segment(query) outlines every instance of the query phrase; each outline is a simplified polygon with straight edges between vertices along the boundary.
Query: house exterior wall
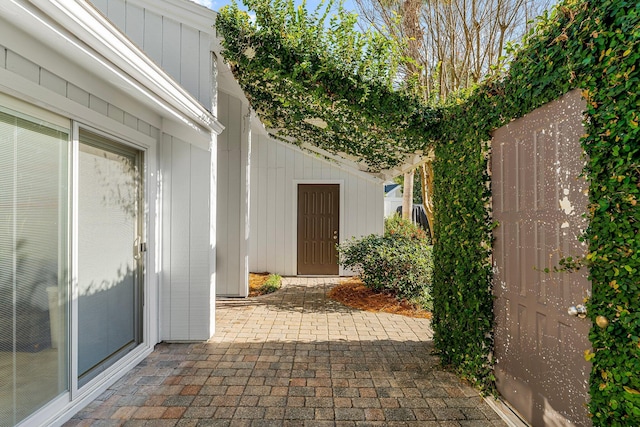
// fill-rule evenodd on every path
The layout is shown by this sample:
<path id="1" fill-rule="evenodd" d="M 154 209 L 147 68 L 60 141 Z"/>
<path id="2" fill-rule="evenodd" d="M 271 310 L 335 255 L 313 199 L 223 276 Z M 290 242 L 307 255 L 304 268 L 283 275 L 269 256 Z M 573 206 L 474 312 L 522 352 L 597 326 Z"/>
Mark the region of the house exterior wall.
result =
<path id="1" fill-rule="evenodd" d="M 140 54 L 129 51 L 108 51 L 114 45 L 80 38 L 64 26 L 72 12 L 86 17 L 88 8 L 81 3 L 71 12 L 44 1 L 36 7 L 29 2 L 18 0 L 0 8 L 0 108 L 34 117 L 49 116 L 70 135 L 69 147 L 76 146 L 80 127 L 101 134 L 110 141 L 144 151 L 144 217 L 142 226 L 146 231 L 147 252 L 144 256 L 144 302 L 142 325 L 142 343 L 85 385 L 74 378 L 77 338 L 74 327 L 67 328 L 71 352 L 67 359 L 69 374 L 60 378 L 71 378 L 58 395 L 23 420 L 4 412 L 4 400 L 0 400 L 0 424 L 37 425 L 60 425 L 148 355 L 160 340 L 207 340 L 214 332 L 215 232 L 215 174 L 216 166 L 215 133 L 200 121 L 187 116 L 195 110 L 204 121 L 208 114 L 192 100 L 176 106 L 183 93 L 165 76 L 153 81 L 135 80 L 134 73 L 153 75 Z M 70 261 L 58 261 L 63 268 L 74 265 L 78 250 L 73 227 L 77 222 L 73 190 L 77 184 L 77 165 L 71 161 L 61 174 L 69 173 L 69 206 L 63 196 L 60 203 L 69 215 L 68 233 L 59 232 L 68 248 Z M 105 58 L 105 52 L 119 58 L 128 54 L 127 60 L 142 62 L 141 68 L 134 69 Z M 11 148 L 0 144 L 0 154 L 11 160 Z M 164 82 L 174 99 L 152 84 Z M 76 317 L 73 299 L 68 299 L 72 323 Z M 34 174 L 23 182 L 39 182 Z M 75 282 L 71 276 L 68 287 L 73 291 Z M 63 6 L 73 8 L 75 4 L 67 1 Z M 2 399 L 11 398 L 2 391 Z M 70 150 L 71 160 L 76 151 Z M 110 38 L 109 43 L 119 42 Z"/>
<path id="2" fill-rule="evenodd" d="M 403 200 L 400 196 L 400 198 L 396 197 L 385 197 L 384 200 L 384 214 L 385 218 L 391 216 L 396 213 L 397 208 L 402 206 Z"/>
<path id="3" fill-rule="evenodd" d="M 214 33 L 212 29 L 214 12 L 187 1 L 121 0 L 90 0 L 94 5 L 165 71 L 208 108 L 212 105 L 211 78 L 211 53 Z M 193 16 L 199 14 L 197 22 Z"/>
<path id="4" fill-rule="evenodd" d="M 217 285 L 216 294 L 220 296 L 239 296 L 243 297 L 248 295 L 248 252 L 249 226 L 248 221 L 249 201 L 248 172 L 250 155 L 249 108 L 247 102 L 220 90 L 218 94 L 218 104 L 219 120 L 225 127 L 218 140 L 217 150 L 219 170 L 217 185 L 217 272 Z"/>
<path id="5" fill-rule="evenodd" d="M 53 401 L 42 410 L 24 421 L 21 425 L 44 425 L 55 424 L 71 415 L 94 398 L 101 389 L 117 379 L 149 354 L 159 339 L 157 322 L 153 321 L 157 316 L 158 292 L 158 278 L 154 273 L 158 267 L 157 259 L 153 255 L 157 247 L 158 237 L 153 232 L 156 226 L 157 211 L 154 201 L 158 196 L 157 186 L 153 185 L 157 170 L 157 151 L 161 120 L 156 114 L 104 82 L 77 68 L 68 66 L 69 72 L 62 71 L 60 59 L 48 52 L 35 41 L 0 17 L 0 40 L 21 40 L 9 48 L 0 45 L 0 94 L 23 100 L 37 109 L 52 112 L 69 120 L 70 131 L 74 122 L 110 134 L 115 139 L 134 143 L 145 150 L 147 159 L 145 178 L 148 184 L 146 189 L 148 205 L 145 226 L 148 232 L 148 255 L 146 261 L 145 305 L 149 307 L 144 316 L 144 343 L 109 371 L 110 379 L 96 379 L 101 385 L 77 393 L 74 400 L 62 403 Z"/>
<path id="6" fill-rule="evenodd" d="M 162 204 L 163 232 L 167 239 L 162 249 L 160 339 L 167 341 L 207 340 L 213 334 L 215 318 L 213 313 L 215 300 L 216 256 L 210 254 L 218 248 L 210 244 L 210 227 L 215 230 L 215 186 L 216 154 L 197 147 L 181 139 L 163 135 L 160 162 L 162 169 Z M 217 112 L 214 74 L 215 68 L 211 52 L 214 41 L 213 28 L 214 12 L 187 1 L 166 0 L 161 2 L 150 0 L 92 0 L 93 4 L 166 72 L 210 111 Z"/>
<path id="7" fill-rule="evenodd" d="M 214 280 L 215 265 L 210 261 L 211 244 L 210 237 L 210 220 L 211 168 L 215 163 L 215 155 L 179 139 L 165 134 L 160 149 L 160 164 L 162 176 L 162 234 L 165 238 L 161 255 L 162 265 L 161 274 L 160 340 L 169 341 L 196 341 L 207 340 L 213 334 L 215 317 Z"/>
<path id="8" fill-rule="evenodd" d="M 254 131 L 252 140 L 251 161 L 251 195 L 250 226 L 252 233 L 249 242 L 249 269 L 253 272 L 270 272 L 285 275 L 297 275 L 296 228 L 297 220 L 296 215 L 297 183 L 338 183 L 341 187 L 341 209 L 340 242 L 373 233 L 382 233 L 384 212 L 382 182 L 348 172 L 329 162 L 312 156 L 293 146 L 275 141 L 265 134 Z M 341 269 L 340 274 L 350 274 Z"/>

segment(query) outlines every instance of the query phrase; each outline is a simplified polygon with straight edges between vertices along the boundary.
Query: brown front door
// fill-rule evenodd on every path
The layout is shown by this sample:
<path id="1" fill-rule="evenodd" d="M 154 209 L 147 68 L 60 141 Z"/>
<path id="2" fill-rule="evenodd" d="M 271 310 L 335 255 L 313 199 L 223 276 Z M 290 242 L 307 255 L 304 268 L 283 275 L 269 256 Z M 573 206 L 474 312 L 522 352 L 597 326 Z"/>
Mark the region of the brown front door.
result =
<path id="1" fill-rule="evenodd" d="M 499 225 L 495 231 L 494 259 L 495 333 L 496 380 L 498 389 L 503 396 L 533 426 L 587 426 L 592 424 L 587 416 L 588 380 L 591 366 L 584 360 L 584 351 L 591 348 L 588 338 L 590 321 L 568 315 L 568 307 L 583 303 L 590 293 L 591 285 L 584 267 L 577 272 L 552 272 L 562 257 L 584 256 L 588 248 L 577 240 L 587 224 L 584 215 L 588 202 L 586 192 L 588 185 L 580 176 L 585 161 L 578 138 L 583 134 L 582 120 L 583 102 L 577 90 L 495 131 L 492 143 L 492 185 L 494 217 Z"/>
<path id="2" fill-rule="evenodd" d="M 298 216 L 297 239 L 297 270 L 299 275 L 337 275 L 339 271 L 337 251 L 335 246 L 339 241 L 339 184 L 298 184 Z"/>

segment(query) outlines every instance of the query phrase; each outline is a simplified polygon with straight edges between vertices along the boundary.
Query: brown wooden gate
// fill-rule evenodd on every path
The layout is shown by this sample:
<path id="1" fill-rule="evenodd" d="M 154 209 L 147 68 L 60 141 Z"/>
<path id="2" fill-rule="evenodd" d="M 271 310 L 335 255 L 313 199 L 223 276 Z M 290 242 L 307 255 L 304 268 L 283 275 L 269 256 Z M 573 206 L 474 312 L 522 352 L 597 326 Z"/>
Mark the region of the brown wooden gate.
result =
<path id="1" fill-rule="evenodd" d="M 587 249 L 577 238 L 588 224 L 583 216 L 587 208 L 587 182 L 579 177 L 585 162 L 579 139 L 583 133 L 582 118 L 584 103 L 578 91 L 573 91 L 494 132 L 492 144 L 492 188 L 494 217 L 499 225 L 495 231 L 494 257 L 495 329 L 496 376 L 498 389 L 504 398 L 533 426 L 591 425 L 586 406 L 590 365 L 584 360 L 584 351 L 591 348 L 588 339 L 590 321 L 568 315 L 568 308 L 582 303 L 590 294 L 591 286 L 586 268 L 570 273 L 552 272 L 562 257 L 585 256 Z"/>
<path id="2" fill-rule="evenodd" d="M 299 275 L 337 275 L 339 271 L 337 252 L 335 245 L 339 242 L 339 184 L 298 184 L 298 216 L 297 239 L 297 269 Z"/>

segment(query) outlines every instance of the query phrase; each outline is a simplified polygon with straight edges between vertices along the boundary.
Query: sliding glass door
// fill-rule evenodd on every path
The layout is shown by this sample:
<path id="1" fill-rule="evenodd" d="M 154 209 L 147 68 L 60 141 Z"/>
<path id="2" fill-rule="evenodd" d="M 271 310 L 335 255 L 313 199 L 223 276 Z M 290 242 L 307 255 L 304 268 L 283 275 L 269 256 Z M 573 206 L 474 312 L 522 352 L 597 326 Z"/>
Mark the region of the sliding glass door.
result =
<path id="1" fill-rule="evenodd" d="M 133 148 L 115 143 L 99 135 L 81 129 L 79 135 L 78 176 L 78 385 L 82 386 L 142 342 L 142 271 L 141 254 L 142 216 L 141 211 L 142 182 L 141 178 L 142 152 Z"/>
<path id="2" fill-rule="evenodd" d="M 51 121 L 0 107 L 0 426 L 13 426 L 53 399 L 69 390 L 68 317 L 68 209 L 69 203 L 68 190 L 69 122 L 52 116 Z"/>
<path id="3" fill-rule="evenodd" d="M 0 94 L 0 427 L 40 424 L 43 419 L 83 393 L 83 387 L 135 349 L 143 342 L 144 236 L 143 151 L 77 125 L 72 127 L 72 121 Z"/>

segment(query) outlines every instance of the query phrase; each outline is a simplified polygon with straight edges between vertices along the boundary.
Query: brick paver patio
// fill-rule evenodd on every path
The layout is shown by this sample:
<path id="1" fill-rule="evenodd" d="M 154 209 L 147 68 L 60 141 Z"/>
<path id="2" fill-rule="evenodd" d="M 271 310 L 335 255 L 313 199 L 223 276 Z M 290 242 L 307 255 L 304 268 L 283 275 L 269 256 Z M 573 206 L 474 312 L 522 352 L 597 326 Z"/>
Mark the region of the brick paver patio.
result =
<path id="1" fill-rule="evenodd" d="M 217 305 L 217 333 L 209 342 L 193 344 L 160 344 L 148 358 L 65 425 L 70 426 L 440 426 L 505 426 L 503 422 L 473 389 L 461 383 L 455 375 L 437 369 L 437 357 L 432 355 L 432 334 L 428 320 L 381 313 L 372 313 L 349 309 L 326 298 L 326 292 L 339 281 L 335 278 L 285 278 L 283 288 L 274 294 L 246 300 L 218 300 Z"/>

